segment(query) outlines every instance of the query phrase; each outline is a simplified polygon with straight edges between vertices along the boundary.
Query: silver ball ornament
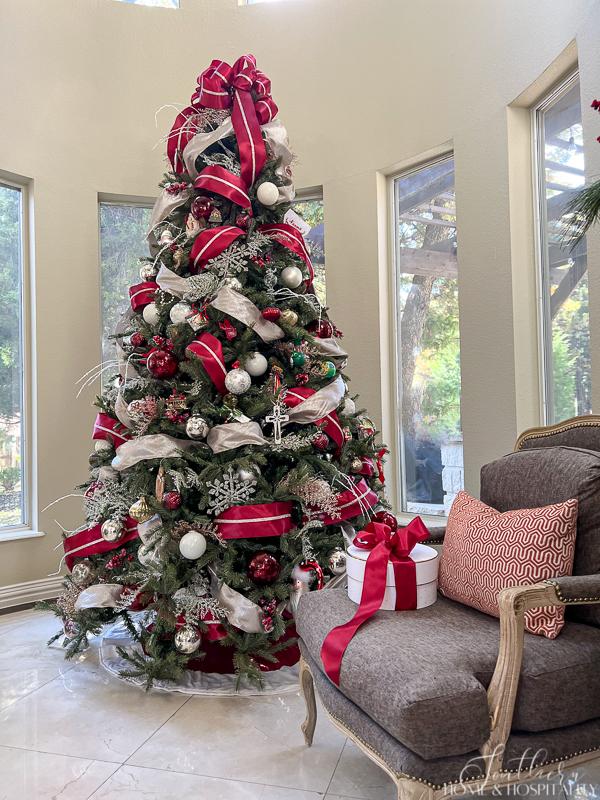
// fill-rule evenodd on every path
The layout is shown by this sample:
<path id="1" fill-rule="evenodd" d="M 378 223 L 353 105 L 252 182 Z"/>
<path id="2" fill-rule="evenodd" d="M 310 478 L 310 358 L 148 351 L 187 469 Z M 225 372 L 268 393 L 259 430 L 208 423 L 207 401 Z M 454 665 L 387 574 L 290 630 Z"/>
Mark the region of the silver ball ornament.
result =
<path id="1" fill-rule="evenodd" d="M 156 305 L 153 301 L 144 307 L 142 314 L 144 320 L 148 325 L 154 326 L 158 324 L 160 316 Z"/>
<path id="2" fill-rule="evenodd" d="M 268 366 L 268 362 L 265 356 L 257 351 L 249 354 L 244 363 L 244 369 L 248 372 L 250 376 L 255 377 L 262 375 L 267 371 Z"/>
<path id="3" fill-rule="evenodd" d="M 261 474 L 260 469 L 258 465 L 254 465 L 250 468 L 238 467 L 236 474 L 238 478 L 242 481 L 256 481 L 257 477 Z"/>
<path id="4" fill-rule="evenodd" d="M 174 324 L 179 324 L 186 321 L 187 317 L 191 314 L 192 308 L 188 302 L 180 301 L 175 304 L 170 310 L 169 314 L 171 322 Z"/>
<path id="5" fill-rule="evenodd" d="M 88 585 L 92 582 L 94 575 L 94 569 L 89 561 L 86 560 L 75 563 L 71 571 L 71 578 L 76 585 L 80 587 L 84 587 Z"/>
<path id="6" fill-rule="evenodd" d="M 279 189 L 275 184 L 269 181 L 264 181 L 258 186 L 256 194 L 257 198 L 261 204 L 267 206 L 267 207 L 275 205 L 279 199 Z"/>
<path id="7" fill-rule="evenodd" d="M 301 270 L 295 266 L 288 266 L 283 269 L 280 275 L 279 280 L 282 285 L 290 289 L 295 289 L 299 287 L 303 280 L 303 275 Z"/>
<path id="8" fill-rule="evenodd" d="M 346 397 L 343 404 L 342 411 L 343 415 L 353 415 L 356 411 L 356 405 L 354 401 L 351 397 Z"/>
<path id="9" fill-rule="evenodd" d="M 123 536 L 123 527 L 121 522 L 117 520 L 107 520 L 101 524 L 101 535 L 104 541 L 112 543 L 117 541 Z"/>
<path id="10" fill-rule="evenodd" d="M 158 273 L 158 271 L 154 265 L 154 264 L 146 262 L 141 265 L 139 269 L 139 274 L 142 281 L 150 281 L 154 279 Z"/>
<path id="11" fill-rule="evenodd" d="M 224 283 L 227 287 L 232 289 L 239 292 L 242 288 L 242 283 L 236 276 L 230 276 L 225 279 Z"/>
<path id="12" fill-rule="evenodd" d="M 199 648 L 201 641 L 201 631 L 195 626 L 186 624 L 183 627 L 176 631 L 174 639 L 175 646 L 178 651 L 185 654 L 192 654 Z"/>
<path id="13" fill-rule="evenodd" d="M 179 549 L 183 557 L 190 560 L 194 560 L 199 558 L 206 552 L 207 542 L 205 536 L 201 533 L 194 530 L 190 530 L 183 535 L 179 543 Z"/>
<path id="14" fill-rule="evenodd" d="M 337 576 L 343 574 L 346 570 L 346 554 L 344 550 L 340 548 L 336 548 L 329 554 L 328 563 L 329 569 L 333 575 Z"/>
<path id="15" fill-rule="evenodd" d="M 94 441 L 94 451 L 99 455 L 107 455 L 113 451 L 113 446 L 110 442 L 106 440 L 101 439 Z"/>
<path id="16" fill-rule="evenodd" d="M 210 428 L 208 423 L 201 415 L 193 415 L 186 421 L 186 435 L 192 439 L 203 439 L 208 435 Z"/>
<path id="17" fill-rule="evenodd" d="M 229 392 L 235 395 L 240 395 L 246 392 L 251 387 L 251 377 L 245 369 L 237 368 L 229 371 L 225 377 L 225 386 Z"/>
<path id="18" fill-rule="evenodd" d="M 148 567 L 153 566 L 158 566 L 160 563 L 160 553 L 154 545 L 142 544 L 137 551 L 137 556 L 138 560 L 142 565 Z"/>

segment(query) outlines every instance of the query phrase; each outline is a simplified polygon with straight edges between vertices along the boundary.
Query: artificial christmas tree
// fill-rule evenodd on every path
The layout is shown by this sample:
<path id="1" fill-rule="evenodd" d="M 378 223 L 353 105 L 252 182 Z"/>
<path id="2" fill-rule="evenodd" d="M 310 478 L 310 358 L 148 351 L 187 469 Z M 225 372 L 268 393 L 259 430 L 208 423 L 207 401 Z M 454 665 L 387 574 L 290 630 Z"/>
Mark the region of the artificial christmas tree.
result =
<path id="1" fill-rule="evenodd" d="M 98 400 L 90 480 L 85 486 L 86 525 L 63 539 L 69 574 L 63 594 L 53 607 L 62 618 L 68 655 L 78 652 L 89 635 L 121 615 L 140 645 L 136 652 L 123 653 L 130 663 L 129 674 L 152 679 L 177 679 L 185 668 L 214 672 L 232 672 L 260 683 L 262 673 L 297 661 L 293 615 L 299 595 L 344 572 L 343 526 L 361 526 L 382 510 L 381 454 L 371 421 L 357 410 L 342 373 L 347 359 L 337 331 L 312 291 L 313 271 L 300 220 L 293 210 L 292 155 L 270 91 L 270 82 L 249 54 L 232 65 L 216 60 L 200 76 L 190 103 L 177 117 L 166 141 L 170 167 L 152 214 L 149 257 L 141 259 L 140 282 L 130 288 L 130 308 L 115 332 L 119 375 Z M 134 625 L 132 611 L 146 612 Z"/>

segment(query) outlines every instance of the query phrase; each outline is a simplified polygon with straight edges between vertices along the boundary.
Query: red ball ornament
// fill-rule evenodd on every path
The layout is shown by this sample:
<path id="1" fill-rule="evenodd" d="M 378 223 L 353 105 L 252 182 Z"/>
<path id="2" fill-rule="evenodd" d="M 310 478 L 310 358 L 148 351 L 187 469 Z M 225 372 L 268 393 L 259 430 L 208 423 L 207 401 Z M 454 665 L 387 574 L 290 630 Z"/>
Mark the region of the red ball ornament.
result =
<path id="1" fill-rule="evenodd" d="M 147 342 L 146 338 L 138 331 L 131 334 L 130 339 L 131 345 L 136 348 L 140 348 L 146 346 Z"/>
<path id="2" fill-rule="evenodd" d="M 236 216 L 235 223 L 236 226 L 245 230 L 249 229 L 250 223 L 250 219 L 248 215 L 240 213 Z"/>
<path id="3" fill-rule="evenodd" d="M 177 360 L 173 354 L 164 350 L 155 350 L 148 356 L 146 364 L 149 371 L 154 377 L 161 379 L 171 378 L 177 372 L 178 364 Z"/>
<path id="4" fill-rule="evenodd" d="M 171 511 L 176 510 L 181 506 L 182 502 L 182 498 L 180 493 L 176 491 L 171 491 L 164 494 L 163 499 L 163 505 L 166 509 Z"/>
<path id="5" fill-rule="evenodd" d="M 334 334 L 334 327 L 330 321 L 325 319 L 313 321 L 308 327 L 309 332 L 314 333 L 319 338 L 331 338 Z"/>
<path id="6" fill-rule="evenodd" d="M 323 432 L 318 432 L 313 436 L 311 440 L 312 444 L 315 448 L 319 450 L 323 450 L 327 449 L 329 443 L 329 439 L 327 435 Z"/>
<path id="7" fill-rule="evenodd" d="M 279 575 L 281 568 L 280 564 L 274 556 L 266 552 L 258 552 L 251 560 L 248 566 L 248 575 L 253 582 L 259 584 L 266 584 L 271 583 L 276 580 Z"/>
<path id="8" fill-rule="evenodd" d="M 378 511 L 373 518 L 375 522 L 381 523 L 386 525 L 393 531 L 397 530 L 398 526 L 398 523 L 394 515 L 389 512 L 385 511 Z"/>
<path id="9" fill-rule="evenodd" d="M 309 375 L 306 373 L 298 373 L 295 377 L 297 383 L 301 385 L 308 383 L 309 379 Z"/>
<path id="10" fill-rule="evenodd" d="M 191 215 L 197 220 L 204 219 L 208 219 L 213 209 L 213 203 L 208 197 L 196 197 L 191 204 Z"/>
<path id="11" fill-rule="evenodd" d="M 261 311 L 263 318 L 269 321 L 273 322 L 277 322 L 281 315 L 281 310 L 276 307 L 267 307 Z"/>

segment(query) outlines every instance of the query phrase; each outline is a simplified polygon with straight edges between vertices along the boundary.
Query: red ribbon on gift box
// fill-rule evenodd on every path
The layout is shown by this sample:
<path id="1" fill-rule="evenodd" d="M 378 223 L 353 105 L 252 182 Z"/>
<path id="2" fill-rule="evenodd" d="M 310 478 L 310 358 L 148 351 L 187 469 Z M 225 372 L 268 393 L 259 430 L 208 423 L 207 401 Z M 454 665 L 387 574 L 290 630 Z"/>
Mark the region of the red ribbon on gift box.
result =
<path id="1" fill-rule="evenodd" d="M 290 531 L 293 526 L 291 514 L 292 506 L 291 502 L 275 502 L 271 503 L 258 504 L 230 507 L 215 518 L 218 532 L 223 539 L 259 538 L 264 537 L 280 536 Z"/>
<path id="2" fill-rule="evenodd" d="M 115 448 L 116 448 L 131 438 L 127 428 L 118 420 L 102 412 L 97 414 L 92 435 L 92 440 L 105 440 L 111 442 Z"/>
<path id="3" fill-rule="evenodd" d="M 339 686 L 342 659 L 346 649 L 359 627 L 379 610 L 385 594 L 388 562 L 392 563 L 394 571 L 396 594 L 395 609 L 400 610 L 416 609 L 417 605 L 416 565 L 409 555 L 416 543 L 429 537 L 429 533 L 420 517 L 416 517 L 406 526 L 393 531 L 383 523 L 371 522 L 354 538 L 353 543 L 356 547 L 371 551 L 366 561 L 361 598 L 358 610 L 352 619 L 346 623 L 336 627 L 326 636 L 321 649 L 321 659 L 326 673 L 332 682 Z"/>
<path id="4" fill-rule="evenodd" d="M 101 523 L 95 526 L 72 535 L 63 540 L 63 547 L 65 554 L 65 560 L 67 567 L 71 570 L 76 560 L 93 555 L 100 554 L 119 548 L 128 542 L 138 537 L 137 522 L 128 516 L 123 523 L 123 534 L 117 541 L 109 542 L 103 539 L 101 533 Z"/>
<path id="5" fill-rule="evenodd" d="M 199 358 L 205 370 L 220 394 L 226 394 L 225 379 L 227 372 L 224 361 L 222 346 L 220 341 L 210 333 L 204 332 L 195 340 L 186 347 L 186 354 Z"/>
<path id="6" fill-rule="evenodd" d="M 154 301 L 155 293 L 158 288 L 158 284 L 153 281 L 146 281 L 130 287 L 129 289 L 130 301 L 133 312 L 144 307 Z"/>

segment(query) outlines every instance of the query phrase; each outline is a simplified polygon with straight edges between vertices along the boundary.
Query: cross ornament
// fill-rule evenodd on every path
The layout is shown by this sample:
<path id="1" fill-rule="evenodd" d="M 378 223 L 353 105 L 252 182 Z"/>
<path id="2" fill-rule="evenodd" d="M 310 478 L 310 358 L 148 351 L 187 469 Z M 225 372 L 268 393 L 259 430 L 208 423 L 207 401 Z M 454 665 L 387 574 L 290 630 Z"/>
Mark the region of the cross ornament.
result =
<path id="1" fill-rule="evenodd" d="M 274 440 L 275 444 L 280 444 L 282 440 L 282 423 L 289 421 L 289 414 L 285 413 L 282 407 L 282 403 L 279 399 L 273 407 L 273 410 L 271 414 L 265 417 L 265 422 L 273 424 L 274 431 Z"/>

